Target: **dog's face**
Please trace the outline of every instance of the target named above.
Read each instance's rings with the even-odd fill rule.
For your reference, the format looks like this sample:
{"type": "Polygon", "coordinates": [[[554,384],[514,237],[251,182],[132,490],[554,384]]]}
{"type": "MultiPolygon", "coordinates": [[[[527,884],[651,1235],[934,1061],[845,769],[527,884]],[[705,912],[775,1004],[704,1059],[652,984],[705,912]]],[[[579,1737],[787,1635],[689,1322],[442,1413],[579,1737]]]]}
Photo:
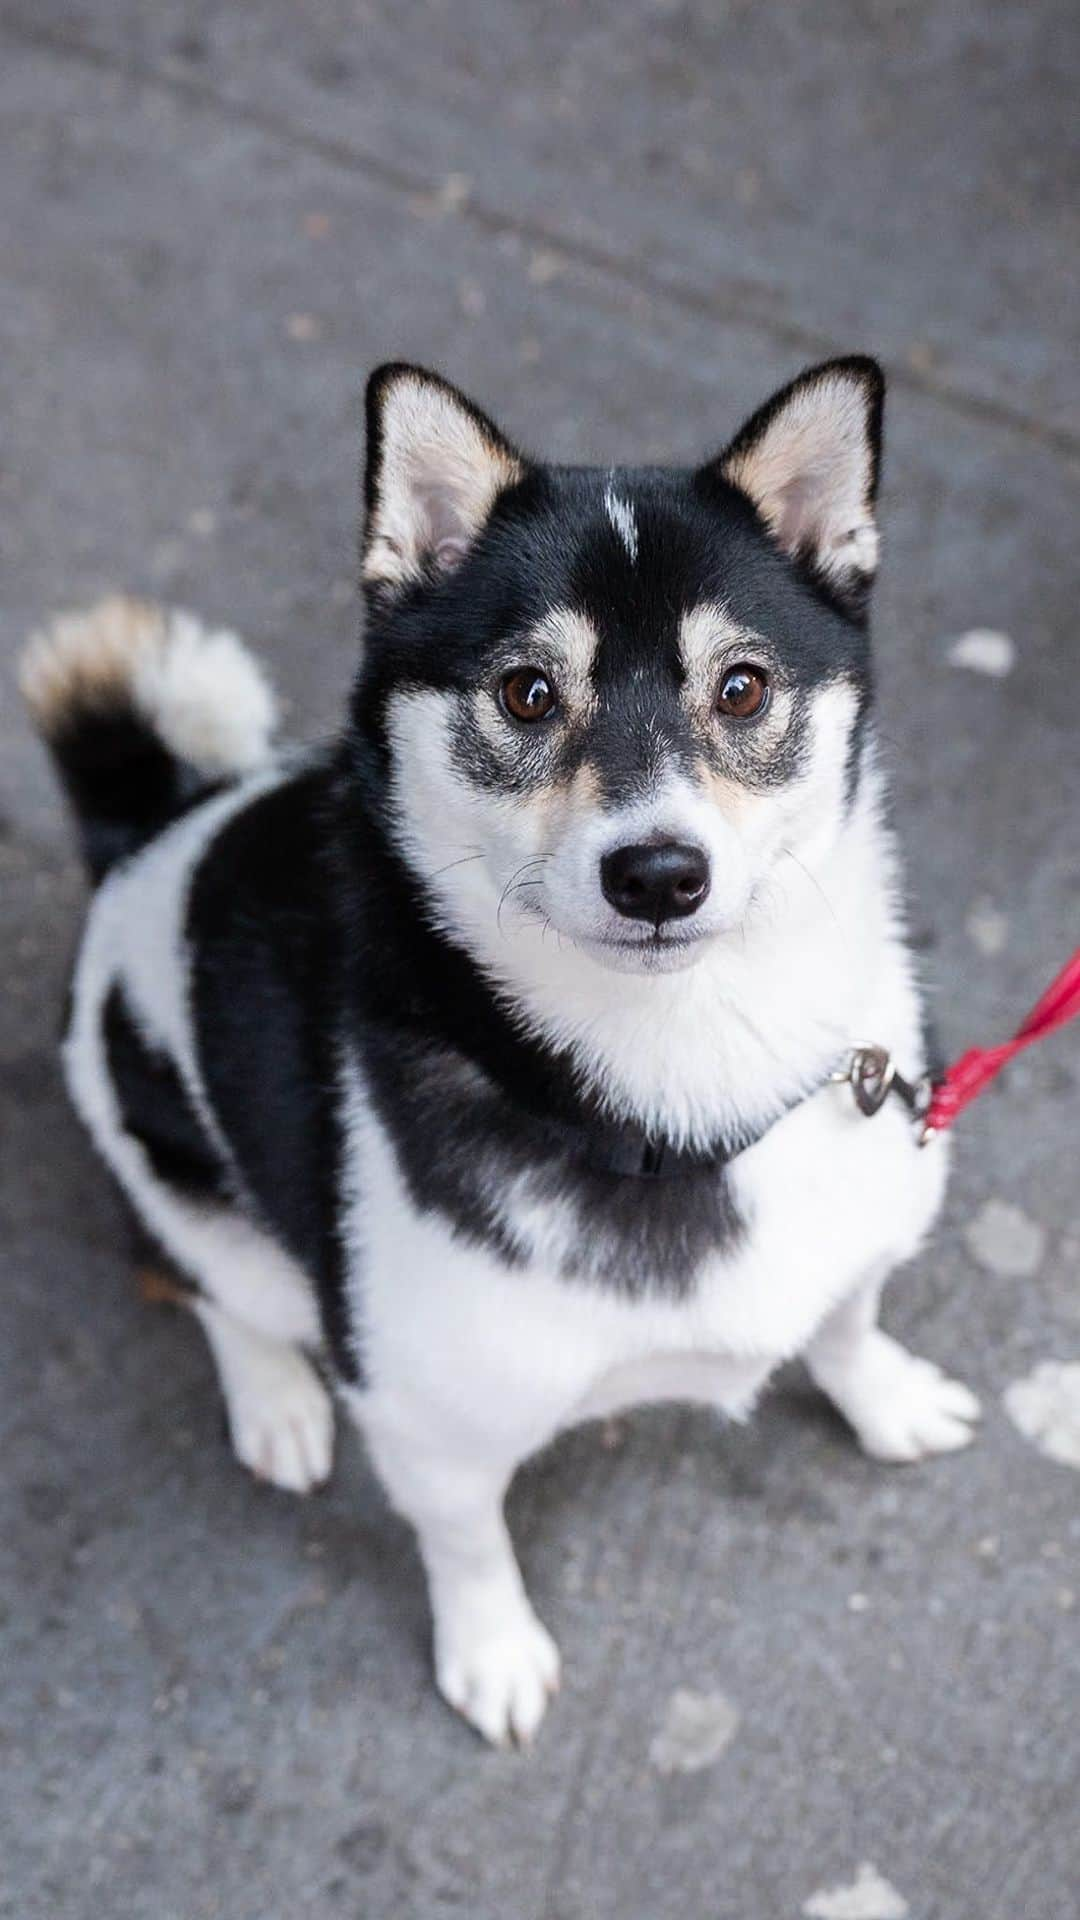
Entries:
{"type": "Polygon", "coordinates": [[[851,359],[811,371],[757,413],[724,453],[695,471],[565,469],[529,463],[454,389],[413,367],[383,368],[368,388],[369,452],[364,570],[370,617],[355,722],[388,756],[391,824],[399,846],[427,889],[443,926],[473,947],[516,938],[527,929],[623,971],[691,966],[711,942],[740,928],[786,858],[806,863],[840,830],[851,794],[870,679],[864,612],[878,547],[873,518],[883,382],[873,362],[851,359]]]}

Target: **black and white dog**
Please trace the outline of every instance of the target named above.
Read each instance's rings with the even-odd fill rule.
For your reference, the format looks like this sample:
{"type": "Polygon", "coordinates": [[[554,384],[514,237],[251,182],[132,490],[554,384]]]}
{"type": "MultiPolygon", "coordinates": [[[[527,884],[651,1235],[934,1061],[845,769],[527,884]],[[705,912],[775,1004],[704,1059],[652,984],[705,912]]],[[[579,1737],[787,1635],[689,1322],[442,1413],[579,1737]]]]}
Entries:
{"type": "Polygon", "coordinates": [[[301,757],[273,752],[274,703],[260,670],[233,636],[121,599],[55,624],[24,656],[23,685],[73,800],[96,890],[78,963],[64,1057],[73,1102],[143,1224],[186,1277],[220,1373],[236,1455],[259,1476],[302,1493],[331,1469],[332,1398],[310,1354],[322,1354],[394,1503],[416,1528],[430,1585],[438,1686],[490,1741],[531,1738],[559,1676],[558,1652],[526,1598],[501,1511],[516,1465],[568,1425],[647,1401],[687,1400],[743,1417],[777,1363],[799,1352],[870,1454],[902,1462],[966,1444],[979,1409],[968,1390],[908,1353],[875,1324],[884,1279],[919,1247],[943,1197],[945,1144],[923,1153],[899,1102],[866,1121],[835,1076],[857,1041],[884,1042],[906,1074],[923,1070],[924,1043],[875,742],[866,614],[878,543],[874,520],[883,383],[873,361],[852,357],[812,369],[771,400],[721,453],[696,470],[559,468],[530,461],[451,385],[413,366],[384,366],[369,383],[364,655],[347,724],[332,748],[301,757]]]}

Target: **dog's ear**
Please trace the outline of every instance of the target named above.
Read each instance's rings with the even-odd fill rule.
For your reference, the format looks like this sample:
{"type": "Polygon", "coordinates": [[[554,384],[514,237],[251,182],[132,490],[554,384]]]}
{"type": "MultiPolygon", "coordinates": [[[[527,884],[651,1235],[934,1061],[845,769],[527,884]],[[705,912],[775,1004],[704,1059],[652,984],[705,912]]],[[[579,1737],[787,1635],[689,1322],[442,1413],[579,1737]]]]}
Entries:
{"type": "Polygon", "coordinates": [[[524,477],[525,462],[491,422],[449,383],[421,368],[392,362],[377,369],[369,380],[366,399],[367,459],[365,481],[365,522],[362,545],[362,576],[365,586],[391,594],[427,574],[449,571],[460,562],[485,523],[498,494],[524,477]]]}
{"type": "Polygon", "coordinates": [[[834,360],[805,371],[754,414],[723,453],[705,471],[721,477],[749,497],[773,538],[788,555],[808,568],[837,599],[856,612],[864,603],[876,569],[879,544],[874,512],[880,462],[884,384],[883,372],[874,360],[860,356],[834,360]]]}

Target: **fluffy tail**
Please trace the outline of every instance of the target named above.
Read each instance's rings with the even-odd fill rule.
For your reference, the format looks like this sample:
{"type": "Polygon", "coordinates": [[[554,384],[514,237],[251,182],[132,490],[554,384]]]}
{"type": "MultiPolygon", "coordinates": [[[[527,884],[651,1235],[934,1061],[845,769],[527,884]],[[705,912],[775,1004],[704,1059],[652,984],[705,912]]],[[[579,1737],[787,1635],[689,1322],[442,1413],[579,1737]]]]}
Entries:
{"type": "Polygon", "coordinates": [[[20,685],[38,727],[52,751],[79,824],[85,857],[95,881],[207,792],[239,778],[268,759],[277,713],[275,698],[259,664],[232,632],[208,632],[191,614],[114,596],[86,613],[62,616],[30,640],[20,662],[20,685]]]}

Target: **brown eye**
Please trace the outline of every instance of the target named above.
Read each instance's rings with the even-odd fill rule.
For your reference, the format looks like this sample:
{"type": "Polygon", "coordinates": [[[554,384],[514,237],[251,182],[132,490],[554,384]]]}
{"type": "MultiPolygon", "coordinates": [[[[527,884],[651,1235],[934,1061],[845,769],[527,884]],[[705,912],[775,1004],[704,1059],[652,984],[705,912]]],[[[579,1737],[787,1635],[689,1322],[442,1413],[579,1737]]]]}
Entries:
{"type": "Polygon", "coordinates": [[[504,710],[516,720],[529,723],[545,719],[553,710],[556,704],[556,693],[546,674],[537,667],[527,666],[518,669],[506,676],[501,683],[500,697],[504,710]]]}
{"type": "Polygon", "coordinates": [[[748,719],[760,715],[767,705],[769,694],[768,678],[763,670],[741,662],[727,669],[723,676],[717,698],[717,709],[721,714],[740,719],[748,719]]]}

